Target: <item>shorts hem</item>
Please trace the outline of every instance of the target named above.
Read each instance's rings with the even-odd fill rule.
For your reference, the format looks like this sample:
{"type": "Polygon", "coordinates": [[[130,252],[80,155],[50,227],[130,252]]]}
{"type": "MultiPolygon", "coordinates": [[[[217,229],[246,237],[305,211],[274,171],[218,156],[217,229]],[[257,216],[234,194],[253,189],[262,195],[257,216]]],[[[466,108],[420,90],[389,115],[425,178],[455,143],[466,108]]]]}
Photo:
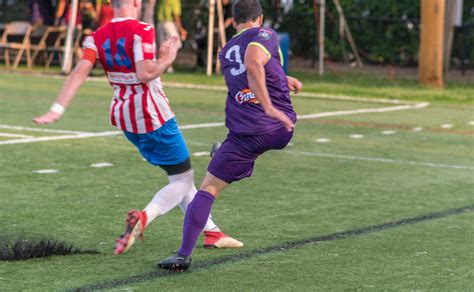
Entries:
{"type": "Polygon", "coordinates": [[[228,184],[232,184],[230,183],[237,181],[235,180],[230,180],[219,175],[216,175],[213,171],[208,168],[207,171],[214,176],[219,179],[223,181],[228,184]]]}

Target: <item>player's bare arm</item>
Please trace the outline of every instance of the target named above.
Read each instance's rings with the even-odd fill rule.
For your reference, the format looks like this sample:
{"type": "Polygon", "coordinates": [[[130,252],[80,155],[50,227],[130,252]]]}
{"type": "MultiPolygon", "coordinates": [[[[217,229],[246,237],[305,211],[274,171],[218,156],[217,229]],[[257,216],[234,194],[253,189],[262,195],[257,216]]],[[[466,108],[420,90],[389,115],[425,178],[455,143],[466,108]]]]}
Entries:
{"type": "Polygon", "coordinates": [[[268,55],[260,48],[256,46],[249,46],[246,51],[244,59],[244,64],[246,68],[247,72],[248,81],[250,89],[255,95],[267,115],[282,122],[287,130],[290,131],[294,128],[294,124],[285,113],[275,108],[272,103],[266,85],[264,65],[269,61],[268,55]]]}
{"type": "Polygon", "coordinates": [[[77,92],[86,79],[90,72],[95,65],[88,60],[83,59],[79,61],[74,69],[65,81],[63,86],[56,100],[53,104],[49,111],[41,116],[37,117],[33,119],[34,123],[38,125],[42,125],[52,123],[60,119],[65,110],[74,98],[77,92]]]}
{"type": "Polygon", "coordinates": [[[179,41],[178,36],[173,36],[161,45],[159,51],[159,58],[157,61],[149,60],[143,60],[136,63],[137,71],[137,76],[140,81],[146,83],[156,78],[164,73],[169,66],[173,63],[176,58],[179,47],[179,41]]]}
{"type": "Polygon", "coordinates": [[[187,38],[187,34],[188,34],[187,30],[183,27],[182,23],[181,18],[179,15],[175,15],[174,18],[175,23],[177,27],[182,41],[185,41],[187,38]]]}

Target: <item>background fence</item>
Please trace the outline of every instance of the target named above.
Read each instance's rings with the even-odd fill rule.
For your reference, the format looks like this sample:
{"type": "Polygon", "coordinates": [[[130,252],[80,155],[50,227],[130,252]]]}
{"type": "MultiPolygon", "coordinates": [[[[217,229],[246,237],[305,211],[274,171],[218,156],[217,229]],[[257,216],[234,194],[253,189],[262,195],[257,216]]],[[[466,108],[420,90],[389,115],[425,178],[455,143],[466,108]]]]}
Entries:
{"type": "MultiPolygon", "coordinates": [[[[420,28],[420,1],[340,0],[341,4],[345,11],[347,21],[364,62],[371,63],[406,65],[416,65],[418,60],[418,52],[420,28]]],[[[315,21],[312,0],[294,0],[291,10],[285,12],[283,8],[275,12],[275,6],[272,0],[261,1],[265,9],[266,18],[279,25],[279,30],[289,32],[291,37],[291,49],[294,55],[314,59],[317,53],[315,21]]],[[[463,10],[463,26],[456,28],[453,47],[452,62],[453,67],[474,66],[474,0],[465,0],[463,10]]],[[[340,39],[338,23],[338,14],[332,1],[327,0],[326,48],[327,58],[337,61],[351,60],[353,57],[348,43],[340,39]]],[[[199,24],[206,24],[208,15],[207,10],[207,1],[183,0],[183,21],[191,36],[199,34],[199,24]]],[[[27,20],[29,16],[27,5],[27,0],[1,0],[0,22],[4,23],[15,20],[27,20]]]]}

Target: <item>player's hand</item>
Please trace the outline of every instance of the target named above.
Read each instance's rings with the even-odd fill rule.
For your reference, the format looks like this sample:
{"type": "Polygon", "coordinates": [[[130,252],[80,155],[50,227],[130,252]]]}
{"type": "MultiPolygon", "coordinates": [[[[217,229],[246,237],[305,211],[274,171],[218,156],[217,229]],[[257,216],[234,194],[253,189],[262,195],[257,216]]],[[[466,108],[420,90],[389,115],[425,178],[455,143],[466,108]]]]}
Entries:
{"type": "Polygon", "coordinates": [[[187,30],[186,31],[183,27],[180,31],[180,36],[182,41],[185,41],[187,38],[188,33],[187,30]]]}
{"type": "Polygon", "coordinates": [[[289,90],[294,92],[296,94],[301,91],[302,87],[303,89],[303,84],[297,79],[293,77],[289,76],[287,76],[289,90]]]}
{"type": "Polygon", "coordinates": [[[49,111],[48,112],[41,116],[34,118],[33,117],[33,121],[37,126],[48,124],[55,122],[61,118],[61,115],[57,113],[49,111]]]}
{"type": "Polygon", "coordinates": [[[281,111],[273,107],[271,109],[267,109],[265,112],[267,115],[273,118],[278,120],[284,124],[284,126],[288,132],[291,132],[295,126],[295,125],[291,119],[284,113],[281,111]]]}
{"type": "Polygon", "coordinates": [[[177,36],[173,36],[168,39],[160,46],[159,53],[160,59],[164,62],[170,65],[173,63],[176,58],[178,49],[179,49],[179,37],[177,36]]]}

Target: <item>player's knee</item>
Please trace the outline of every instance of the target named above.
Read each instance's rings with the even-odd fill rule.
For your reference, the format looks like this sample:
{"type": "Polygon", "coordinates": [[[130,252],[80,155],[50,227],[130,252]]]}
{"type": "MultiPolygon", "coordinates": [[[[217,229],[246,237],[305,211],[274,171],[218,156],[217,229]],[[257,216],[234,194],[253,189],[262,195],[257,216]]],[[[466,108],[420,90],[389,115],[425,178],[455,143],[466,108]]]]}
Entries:
{"type": "Polygon", "coordinates": [[[168,178],[170,183],[177,182],[181,182],[190,184],[194,184],[194,173],[193,169],[189,169],[181,173],[173,175],[168,175],[168,178]]]}
{"type": "Polygon", "coordinates": [[[206,191],[207,192],[211,194],[215,197],[217,197],[220,193],[228,184],[220,179],[207,172],[207,173],[201,185],[200,190],[206,191]]]}

